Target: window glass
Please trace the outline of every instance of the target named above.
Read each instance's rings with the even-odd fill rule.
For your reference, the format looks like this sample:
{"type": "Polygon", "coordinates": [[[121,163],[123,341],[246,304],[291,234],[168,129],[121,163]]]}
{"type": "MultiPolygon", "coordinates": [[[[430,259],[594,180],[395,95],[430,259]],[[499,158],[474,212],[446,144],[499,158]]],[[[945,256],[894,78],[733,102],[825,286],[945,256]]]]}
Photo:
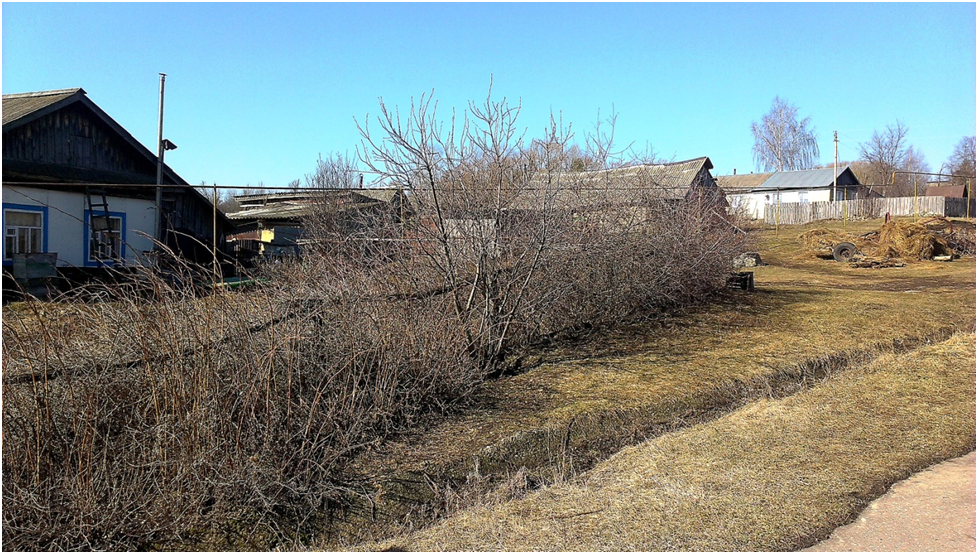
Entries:
{"type": "Polygon", "coordinates": [[[4,211],[5,235],[4,252],[7,259],[12,258],[14,254],[41,252],[43,247],[43,214],[39,212],[9,209],[4,211]]]}
{"type": "MultiPolygon", "coordinates": [[[[108,230],[102,230],[94,229],[90,231],[89,249],[89,261],[110,260],[121,258],[121,218],[117,217],[110,217],[108,223],[108,230]]],[[[104,222],[104,217],[97,216],[92,218],[93,222],[97,219],[102,219],[104,222]]]]}
{"type": "Polygon", "coordinates": [[[8,210],[6,213],[6,222],[7,226],[41,227],[42,223],[42,217],[40,213],[8,210]]]}

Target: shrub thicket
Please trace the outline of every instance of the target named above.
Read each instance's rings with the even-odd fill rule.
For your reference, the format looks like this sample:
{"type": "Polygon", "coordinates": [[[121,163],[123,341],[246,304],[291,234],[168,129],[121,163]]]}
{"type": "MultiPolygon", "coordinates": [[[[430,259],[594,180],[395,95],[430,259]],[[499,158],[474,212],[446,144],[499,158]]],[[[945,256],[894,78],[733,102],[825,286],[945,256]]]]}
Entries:
{"type": "Polygon", "coordinates": [[[30,302],[3,313],[3,545],[5,549],[130,549],[214,546],[267,548],[280,541],[301,541],[339,499],[358,490],[344,476],[344,464],[352,455],[414,422],[423,413],[459,404],[488,376],[504,370],[518,352],[540,338],[574,326],[612,322],[637,311],[684,305],[704,298],[723,285],[731,260],[743,243],[713,197],[678,195],[644,173],[610,168],[608,145],[597,140],[586,165],[604,171],[574,172],[575,160],[567,157],[568,132],[553,124],[546,140],[525,145],[514,127],[518,110],[488,99],[458,131],[443,128],[424,100],[404,121],[382,109],[380,137],[364,129],[364,161],[394,184],[408,189],[410,209],[339,211],[328,205],[308,220],[309,237],[302,260],[268,267],[268,282],[244,291],[194,290],[192,274],[176,280],[145,270],[132,286],[103,287],[96,302],[85,288],[55,303],[30,302]]]}

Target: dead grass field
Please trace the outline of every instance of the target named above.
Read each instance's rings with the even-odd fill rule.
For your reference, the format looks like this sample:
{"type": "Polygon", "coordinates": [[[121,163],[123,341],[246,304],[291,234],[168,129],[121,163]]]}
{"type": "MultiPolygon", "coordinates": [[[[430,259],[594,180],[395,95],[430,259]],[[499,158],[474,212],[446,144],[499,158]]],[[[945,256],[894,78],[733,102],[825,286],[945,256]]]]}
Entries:
{"type": "Polygon", "coordinates": [[[946,341],[903,355],[887,354],[866,365],[839,374],[816,387],[784,399],[757,401],[716,421],[666,435],[623,451],[597,466],[578,481],[549,487],[516,501],[466,511],[424,532],[380,546],[423,551],[489,550],[552,551],[645,551],[690,550],[725,551],[792,550],[808,546],[851,518],[892,483],[928,465],[975,448],[975,334],[959,334],[946,341]]]}
{"type": "MultiPolygon", "coordinates": [[[[531,495],[541,503],[554,502],[531,490],[573,480],[621,448],[699,423],[708,422],[756,398],[777,398],[806,388],[832,374],[866,366],[878,358],[900,360],[920,347],[944,341],[956,333],[975,332],[975,258],[970,256],[950,263],[923,261],[900,268],[857,269],[808,255],[798,237],[813,225],[760,231],[758,249],[767,265],[755,269],[757,293],[731,292],[709,306],[668,317],[632,322],[581,340],[560,343],[526,360],[524,373],[486,384],[465,414],[428,422],[417,434],[380,446],[358,460],[370,504],[370,525],[355,508],[321,545],[336,548],[398,534],[468,507],[531,495]]],[[[882,474],[857,474],[849,481],[840,465],[825,465],[850,496],[848,503],[823,513],[816,508],[798,516],[810,524],[806,532],[792,534],[744,509],[680,544],[633,537],[615,526],[652,518],[636,508],[608,525],[592,542],[578,542],[578,536],[547,544],[511,537],[514,542],[452,542],[450,528],[458,522],[460,537],[475,532],[462,519],[445,521],[437,538],[412,538],[395,544],[417,549],[594,550],[700,548],[727,550],[793,547],[847,519],[878,488],[913,469],[974,445],[974,364],[972,348],[969,379],[941,385],[970,397],[971,409],[955,412],[959,427],[972,431],[938,440],[942,449],[895,458],[882,474]],[[748,538],[736,538],[732,530],[760,525],[748,538]],[[709,543],[730,533],[729,543],[709,543]]],[[[841,429],[865,426],[865,418],[840,407],[825,424],[841,429]]],[[[894,424],[896,435],[925,424],[913,418],[884,420],[868,425],[879,433],[894,424]]],[[[713,493],[685,491],[705,512],[689,513],[689,521],[711,516],[713,493]]],[[[743,470],[776,466],[782,455],[762,449],[743,470]]],[[[882,375],[859,385],[888,386],[898,392],[905,382],[882,375]]],[[[774,513],[791,508],[778,494],[758,500],[774,513]]],[[[861,434],[849,434],[853,441],[829,449],[829,453],[862,448],[861,434]]],[[[850,224],[845,231],[860,233],[880,228],[881,221],[850,224]]],[[[778,483],[777,475],[743,475],[746,480],[778,483]]],[[[817,452],[821,448],[799,435],[801,452],[817,452]]],[[[526,532],[550,537],[550,530],[530,527],[526,532]]],[[[649,533],[673,534],[672,523],[649,533]]],[[[568,519],[567,530],[583,524],[576,516],[568,519]]],[[[881,415],[887,409],[874,404],[863,407],[881,415]]],[[[484,538],[506,527],[489,525],[484,538]]],[[[805,477],[786,491],[805,489],[805,477]]],[[[681,456],[669,463],[693,463],[681,456]]],[[[590,511],[583,499],[579,512],[590,511]]],[[[894,407],[893,414],[912,414],[894,407]]],[[[827,489],[812,486],[813,495],[827,489]]],[[[757,406],[781,406],[768,401],[757,406]]]]}

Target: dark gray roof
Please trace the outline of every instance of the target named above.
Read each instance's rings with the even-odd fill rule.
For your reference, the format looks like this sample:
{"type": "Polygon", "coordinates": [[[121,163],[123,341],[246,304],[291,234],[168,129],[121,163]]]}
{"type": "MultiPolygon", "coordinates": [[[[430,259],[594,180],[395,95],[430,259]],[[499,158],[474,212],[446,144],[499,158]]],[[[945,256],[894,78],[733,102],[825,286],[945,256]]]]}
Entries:
{"type": "MultiPolygon", "coordinates": [[[[781,172],[776,172],[753,190],[777,190],[800,189],[811,189],[831,187],[836,176],[832,167],[826,168],[781,172]]],[[[850,169],[848,165],[838,168],[838,176],[850,169]]]]}
{"type": "Polygon", "coordinates": [[[79,93],[86,94],[84,90],[80,88],[65,89],[2,95],[2,123],[5,127],[7,124],[50,107],[79,93]]]}

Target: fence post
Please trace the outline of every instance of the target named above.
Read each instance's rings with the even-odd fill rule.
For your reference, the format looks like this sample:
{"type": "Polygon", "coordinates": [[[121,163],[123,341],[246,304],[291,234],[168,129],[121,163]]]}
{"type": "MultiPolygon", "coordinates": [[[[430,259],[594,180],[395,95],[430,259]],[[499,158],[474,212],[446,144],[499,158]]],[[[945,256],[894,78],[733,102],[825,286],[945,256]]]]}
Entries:
{"type": "Polygon", "coordinates": [[[914,191],[914,221],[916,224],[918,217],[919,210],[918,201],[918,196],[917,185],[916,174],[913,175],[914,191]]]}
{"type": "Polygon", "coordinates": [[[776,236],[780,235],[779,234],[779,227],[780,205],[780,191],[776,189],[775,193],[776,197],[775,212],[775,216],[776,236]]]}

